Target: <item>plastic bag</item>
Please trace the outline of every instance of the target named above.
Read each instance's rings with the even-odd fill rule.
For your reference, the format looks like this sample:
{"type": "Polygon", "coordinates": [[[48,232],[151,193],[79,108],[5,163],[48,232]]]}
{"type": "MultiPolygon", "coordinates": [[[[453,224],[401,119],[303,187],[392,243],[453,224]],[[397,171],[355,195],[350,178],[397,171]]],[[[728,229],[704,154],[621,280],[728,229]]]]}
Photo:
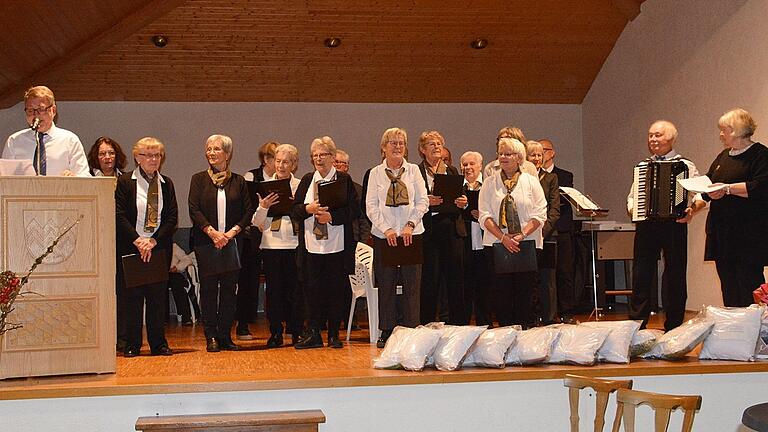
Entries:
{"type": "Polygon", "coordinates": [[[564,325],[558,327],[559,332],[559,336],[549,357],[546,363],[588,365],[592,365],[596,363],[597,359],[597,353],[611,332],[610,328],[593,327],[578,325],[564,325]]]}
{"type": "Polygon", "coordinates": [[[682,358],[691,351],[709,335],[714,325],[714,321],[707,318],[703,312],[694,318],[673,329],[661,336],[653,350],[658,349],[656,356],[663,359],[673,360],[682,358]]]}
{"type": "Polygon", "coordinates": [[[458,369],[472,346],[487,328],[487,326],[445,326],[440,330],[441,334],[436,346],[433,355],[427,360],[427,365],[434,365],[438,370],[451,371],[458,369]]]}
{"type": "Polygon", "coordinates": [[[558,329],[554,327],[539,327],[523,331],[518,334],[516,343],[512,347],[507,354],[504,362],[508,365],[529,365],[543,362],[547,359],[560,333],[558,329]]]}
{"type": "Polygon", "coordinates": [[[764,307],[753,305],[746,308],[729,308],[709,306],[705,309],[706,317],[714,321],[714,326],[710,334],[705,340],[699,356],[700,359],[713,359],[747,361],[755,361],[755,347],[760,335],[764,307]]]}
{"type": "Polygon", "coordinates": [[[613,321],[585,322],[580,325],[592,328],[603,328],[611,330],[602,347],[598,350],[597,355],[598,360],[603,362],[620,363],[629,363],[630,359],[630,347],[633,338],[641,325],[641,321],[627,320],[622,321],[613,321]]]}
{"type": "Polygon", "coordinates": [[[755,354],[756,359],[761,360],[768,359],[768,308],[764,308],[762,312],[761,322],[761,326],[760,335],[758,339],[755,354]]]}
{"type": "Polygon", "coordinates": [[[400,364],[400,352],[407,335],[414,330],[412,328],[397,326],[389,337],[383,350],[378,358],[374,359],[374,367],[380,369],[398,369],[402,368],[400,364]]]}
{"type": "Polygon", "coordinates": [[[427,359],[434,351],[442,332],[441,330],[436,330],[423,326],[419,326],[406,336],[399,351],[399,363],[404,369],[412,371],[419,371],[423,370],[427,359]]]}
{"type": "Polygon", "coordinates": [[[479,367],[504,368],[505,364],[505,356],[515,342],[517,337],[521,330],[520,326],[515,326],[503,327],[485,330],[470,349],[462,365],[468,367],[479,367]]]}
{"type": "Polygon", "coordinates": [[[664,330],[652,329],[645,329],[641,330],[638,330],[632,338],[630,349],[630,357],[641,357],[649,353],[655,345],[657,340],[664,334],[664,330]]]}

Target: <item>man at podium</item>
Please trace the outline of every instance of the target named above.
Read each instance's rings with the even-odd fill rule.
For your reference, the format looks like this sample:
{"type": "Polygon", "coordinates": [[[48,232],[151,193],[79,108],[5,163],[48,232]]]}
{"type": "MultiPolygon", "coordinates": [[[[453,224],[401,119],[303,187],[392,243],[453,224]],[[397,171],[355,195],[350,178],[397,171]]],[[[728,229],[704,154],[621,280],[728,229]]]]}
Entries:
{"type": "Polygon", "coordinates": [[[24,99],[24,111],[28,127],[11,135],[7,140],[2,152],[2,159],[21,159],[32,160],[37,175],[66,176],[90,176],[88,164],[81,141],[74,133],[57,127],[54,122],[57,113],[57,109],[53,92],[46,86],[35,86],[26,91],[24,99]]]}

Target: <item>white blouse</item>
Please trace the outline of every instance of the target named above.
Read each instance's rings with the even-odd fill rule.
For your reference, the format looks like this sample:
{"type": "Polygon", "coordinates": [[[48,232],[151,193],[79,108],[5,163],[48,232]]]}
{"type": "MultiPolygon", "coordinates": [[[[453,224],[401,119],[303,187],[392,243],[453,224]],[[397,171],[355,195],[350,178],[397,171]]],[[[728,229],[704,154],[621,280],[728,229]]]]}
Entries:
{"type": "Polygon", "coordinates": [[[386,162],[374,167],[369,174],[366,199],[366,212],[371,222],[371,234],[381,239],[387,238],[384,234],[388,229],[394,229],[400,237],[403,228],[408,221],[412,222],[416,225],[412,233],[418,235],[424,232],[422,217],[428,210],[428,196],[424,180],[417,165],[404,161],[401,169],[406,169],[400,180],[406,185],[409,198],[409,204],[396,207],[386,207],[387,194],[391,189],[391,182],[386,173],[386,162]]]}
{"type": "MultiPolygon", "coordinates": [[[[536,248],[543,248],[542,228],[546,220],[547,214],[547,202],[538,178],[527,173],[521,173],[517,185],[512,193],[516,205],[521,228],[525,226],[532,218],[540,221],[540,227],[527,237],[536,241],[536,248]]],[[[498,223],[500,205],[507,193],[507,189],[503,182],[501,175],[501,170],[493,173],[482,185],[479,197],[479,223],[484,228],[486,219],[492,219],[498,223]]],[[[483,235],[483,246],[490,246],[500,241],[486,228],[483,235]]]]}
{"type": "MultiPolygon", "coordinates": [[[[314,215],[311,215],[305,219],[304,230],[305,245],[308,252],[315,254],[330,254],[344,251],[344,225],[337,225],[327,224],[328,230],[328,240],[318,240],[313,232],[314,222],[314,215]]],[[[335,168],[331,168],[327,176],[323,178],[316,170],[314,174],[304,200],[304,204],[311,204],[315,199],[314,184],[319,181],[332,181],[336,176],[336,172],[335,168]]]]}

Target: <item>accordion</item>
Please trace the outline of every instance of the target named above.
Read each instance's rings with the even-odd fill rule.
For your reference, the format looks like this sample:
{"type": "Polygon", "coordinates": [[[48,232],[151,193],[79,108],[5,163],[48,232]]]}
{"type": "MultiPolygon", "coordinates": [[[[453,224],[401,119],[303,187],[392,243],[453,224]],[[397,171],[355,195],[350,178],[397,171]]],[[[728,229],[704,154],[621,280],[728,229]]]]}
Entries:
{"type": "Polygon", "coordinates": [[[634,179],[633,194],[635,201],[632,213],[632,221],[679,219],[685,215],[685,210],[688,206],[688,198],[687,191],[676,180],[685,179],[689,176],[689,168],[681,159],[666,161],[653,161],[647,160],[640,163],[634,168],[634,179]]]}

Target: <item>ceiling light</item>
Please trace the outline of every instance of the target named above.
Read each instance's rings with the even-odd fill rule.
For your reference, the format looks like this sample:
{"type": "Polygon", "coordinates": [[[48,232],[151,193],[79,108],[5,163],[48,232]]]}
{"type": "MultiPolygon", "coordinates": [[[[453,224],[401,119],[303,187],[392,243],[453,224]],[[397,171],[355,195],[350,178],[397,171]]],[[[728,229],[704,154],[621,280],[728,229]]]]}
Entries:
{"type": "Polygon", "coordinates": [[[482,49],[486,48],[488,44],[488,40],[483,38],[478,38],[470,42],[470,46],[475,49],[482,49]]]}
{"type": "Polygon", "coordinates": [[[155,35],[151,37],[151,41],[155,46],[159,48],[163,48],[167,45],[169,41],[166,35],[155,35]]]}
{"type": "Polygon", "coordinates": [[[336,37],[330,37],[326,39],[325,38],[324,45],[329,48],[334,48],[338,47],[341,43],[341,39],[336,37]]]}

